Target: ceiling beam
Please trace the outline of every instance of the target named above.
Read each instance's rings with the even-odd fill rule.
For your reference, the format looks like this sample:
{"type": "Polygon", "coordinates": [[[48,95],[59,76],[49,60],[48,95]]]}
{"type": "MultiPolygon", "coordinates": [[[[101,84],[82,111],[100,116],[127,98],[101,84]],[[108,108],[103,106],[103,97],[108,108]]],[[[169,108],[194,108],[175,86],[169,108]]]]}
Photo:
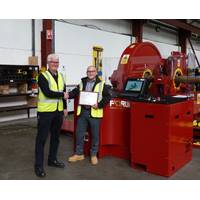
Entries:
{"type": "Polygon", "coordinates": [[[179,29],[182,29],[190,32],[193,33],[200,35],[200,28],[194,26],[183,21],[174,19],[159,19],[159,21],[160,21],[173,26],[179,29]]]}
{"type": "Polygon", "coordinates": [[[143,28],[144,24],[146,21],[147,20],[139,19],[136,19],[132,20],[132,34],[135,38],[135,42],[137,43],[138,42],[142,42],[143,38],[143,28]]]}

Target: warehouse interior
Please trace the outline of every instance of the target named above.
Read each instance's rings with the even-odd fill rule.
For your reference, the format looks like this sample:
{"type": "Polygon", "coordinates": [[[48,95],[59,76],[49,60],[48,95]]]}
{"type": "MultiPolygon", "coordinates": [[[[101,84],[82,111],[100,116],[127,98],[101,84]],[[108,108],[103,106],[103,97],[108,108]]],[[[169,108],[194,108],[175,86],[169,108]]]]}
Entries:
{"type": "MultiPolygon", "coordinates": [[[[200,120],[199,116],[200,108],[199,66],[200,54],[200,19],[194,19],[65,19],[0,19],[0,127],[0,160],[1,164],[0,173],[0,180],[42,180],[34,174],[34,150],[37,131],[37,98],[38,92],[37,77],[39,73],[44,72],[47,68],[47,57],[51,52],[59,55],[59,72],[63,74],[68,91],[72,90],[86,74],[87,66],[92,65],[97,66],[101,77],[106,83],[117,90],[122,90],[126,81],[130,80],[143,81],[146,75],[153,79],[157,89],[151,91],[153,95],[144,100],[139,98],[147,96],[137,96],[138,100],[132,104],[132,98],[125,98],[125,96],[118,96],[113,98],[105,109],[101,137],[110,142],[100,145],[99,162],[97,166],[90,165],[89,156],[83,161],[75,163],[69,163],[67,158],[73,154],[76,123],[76,102],[72,99],[67,100],[68,118],[64,119],[60,133],[60,144],[57,157],[65,163],[65,169],[59,169],[47,166],[47,155],[49,146],[49,137],[45,147],[45,168],[47,175],[43,180],[200,180],[200,174],[200,120]],[[156,156],[159,151],[170,157],[159,161],[156,156]],[[141,114],[145,110],[146,119],[142,122],[141,114]],[[133,64],[138,59],[142,69],[133,64]],[[148,168],[155,158],[155,168],[148,168]],[[169,146],[164,149],[162,144],[166,145],[169,135],[169,146]],[[153,155],[151,159],[146,158],[151,150],[153,155]],[[132,129],[134,133],[133,138],[128,136],[132,129]],[[171,67],[168,75],[168,68],[161,68],[166,65],[171,67]],[[157,122],[157,118],[151,115],[155,112],[159,117],[157,122]],[[133,105],[133,112],[129,113],[129,107],[131,110],[133,105]],[[169,118],[165,118],[169,111],[169,118]],[[170,95],[170,99],[164,99],[170,95]],[[161,117],[164,121],[160,123],[161,117]],[[122,74],[120,70],[124,70],[122,74]],[[152,122],[145,121],[147,119],[152,122]]],[[[86,149],[89,143],[85,140],[86,149]]],[[[144,80],[143,87],[146,83],[144,80]]]]}

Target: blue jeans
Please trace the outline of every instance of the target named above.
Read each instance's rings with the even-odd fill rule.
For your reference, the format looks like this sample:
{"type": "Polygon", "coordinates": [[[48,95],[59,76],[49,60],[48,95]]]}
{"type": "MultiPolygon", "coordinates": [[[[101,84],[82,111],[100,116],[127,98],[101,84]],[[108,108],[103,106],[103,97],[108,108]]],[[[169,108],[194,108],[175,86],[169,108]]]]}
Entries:
{"type": "Polygon", "coordinates": [[[90,110],[88,110],[82,109],[80,116],[78,117],[76,133],[76,154],[79,155],[83,155],[84,141],[84,137],[88,128],[88,125],[90,125],[90,127],[92,138],[92,143],[90,153],[91,156],[95,156],[97,154],[99,145],[99,135],[100,121],[101,119],[96,118],[92,118],[90,115],[90,110]]]}

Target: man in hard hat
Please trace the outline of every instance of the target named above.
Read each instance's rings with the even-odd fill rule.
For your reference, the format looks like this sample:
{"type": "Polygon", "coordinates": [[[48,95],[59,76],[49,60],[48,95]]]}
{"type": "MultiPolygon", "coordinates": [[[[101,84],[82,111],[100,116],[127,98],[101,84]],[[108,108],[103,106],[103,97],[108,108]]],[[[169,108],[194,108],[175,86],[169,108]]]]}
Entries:
{"type": "Polygon", "coordinates": [[[64,163],[57,161],[57,154],[59,143],[59,138],[60,130],[63,120],[63,111],[65,116],[67,115],[66,104],[67,93],[66,92],[64,79],[61,73],[58,72],[59,62],[59,57],[54,54],[50,54],[47,58],[48,67],[47,71],[41,73],[38,78],[38,83],[39,89],[37,110],[38,114],[38,124],[36,140],[35,151],[35,174],[39,177],[45,177],[46,175],[44,168],[44,148],[49,132],[51,133],[49,150],[48,161],[48,165],[54,167],[63,168],[65,167],[64,163]]]}
{"type": "Polygon", "coordinates": [[[103,108],[110,100],[109,88],[106,84],[105,86],[105,82],[100,80],[97,75],[97,71],[96,67],[90,65],[87,69],[87,77],[85,77],[81,79],[81,83],[74,89],[70,92],[69,93],[69,98],[73,98],[79,95],[81,91],[93,92],[97,92],[98,94],[98,103],[91,106],[85,105],[78,105],[77,112],[78,119],[77,123],[76,134],[76,147],[75,154],[68,159],[69,162],[74,162],[79,161],[84,159],[83,149],[84,141],[84,137],[88,127],[90,124],[90,128],[92,137],[91,151],[90,149],[91,161],[92,165],[96,165],[98,162],[97,155],[99,143],[99,135],[100,123],[101,119],[103,116],[103,108]]]}

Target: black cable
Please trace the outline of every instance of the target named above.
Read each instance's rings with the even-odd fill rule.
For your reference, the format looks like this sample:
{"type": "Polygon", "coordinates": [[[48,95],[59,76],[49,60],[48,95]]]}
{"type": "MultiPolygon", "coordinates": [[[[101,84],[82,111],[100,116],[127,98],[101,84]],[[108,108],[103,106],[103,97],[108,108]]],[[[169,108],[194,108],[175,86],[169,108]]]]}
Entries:
{"type": "Polygon", "coordinates": [[[132,36],[134,35],[123,33],[121,33],[113,31],[109,31],[101,28],[95,25],[89,24],[82,24],[84,25],[78,24],[71,22],[61,19],[56,19],[56,21],[65,23],[78,26],[83,27],[85,27],[99,30],[112,33],[123,35],[128,36],[132,36]]]}

